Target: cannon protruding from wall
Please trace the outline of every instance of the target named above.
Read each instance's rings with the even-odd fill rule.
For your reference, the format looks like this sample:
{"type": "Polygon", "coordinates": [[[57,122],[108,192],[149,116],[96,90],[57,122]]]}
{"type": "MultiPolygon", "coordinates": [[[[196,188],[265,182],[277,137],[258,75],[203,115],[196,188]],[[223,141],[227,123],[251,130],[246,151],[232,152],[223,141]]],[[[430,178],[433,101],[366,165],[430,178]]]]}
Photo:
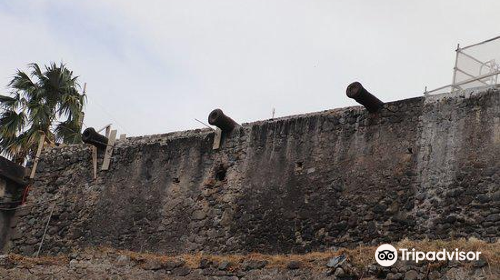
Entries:
{"type": "Polygon", "coordinates": [[[95,129],[91,127],[88,127],[82,134],[82,141],[85,143],[90,144],[100,149],[105,149],[108,144],[108,138],[103,135],[102,135],[95,131],[95,129]]]}
{"type": "Polygon", "coordinates": [[[235,128],[239,126],[239,124],[237,123],[232,119],[226,115],[225,115],[221,109],[215,109],[209,114],[208,119],[209,124],[214,125],[221,129],[223,132],[228,133],[232,131],[235,128]]]}
{"type": "Polygon", "coordinates": [[[11,181],[12,182],[19,187],[24,187],[28,185],[29,181],[25,179],[27,172],[26,168],[11,161],[4,157],[0,156],[0,178],[11,181]]]}
{"type": "Polygon", "coordinates": [[[361,83],[357,82],[353,82],[347,87],[346,91],[347,97],[355,99],[359,103],[365,107],[370,113],[374,113],[378,111],[384,104],[383,102],[369,92],[363,87],[361,83]]]}

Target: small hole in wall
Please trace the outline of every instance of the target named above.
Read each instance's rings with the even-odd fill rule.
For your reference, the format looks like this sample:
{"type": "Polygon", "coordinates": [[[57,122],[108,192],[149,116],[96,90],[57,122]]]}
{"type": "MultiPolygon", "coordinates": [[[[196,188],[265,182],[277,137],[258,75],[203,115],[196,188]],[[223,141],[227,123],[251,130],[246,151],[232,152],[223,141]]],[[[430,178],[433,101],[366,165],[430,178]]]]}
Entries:
{"type": "Polygon", "coordinates": [[[172,179],[173,184],[174,183],[180,183],[180,182],[179,178],[175,177],[172,179]]]}
{"type": "Polygon", "coordinates": [[[296,162],[295,165],[295,170],[298,171],[302,170],[303,168],[303,162],[296,162]]]}
{"type": "Polygon", "coordinates": [[[226,178],[227,168],[225,168],[222,164],[217,170],[215,176],[216,180],[221,181],[225,180],[226,178]]]}
{"type": "Polygon", "coordinates": [[[407,151],[409,154],[413,154],[413,150],[410,146],[409,148],[408,146],[407,151]]]}

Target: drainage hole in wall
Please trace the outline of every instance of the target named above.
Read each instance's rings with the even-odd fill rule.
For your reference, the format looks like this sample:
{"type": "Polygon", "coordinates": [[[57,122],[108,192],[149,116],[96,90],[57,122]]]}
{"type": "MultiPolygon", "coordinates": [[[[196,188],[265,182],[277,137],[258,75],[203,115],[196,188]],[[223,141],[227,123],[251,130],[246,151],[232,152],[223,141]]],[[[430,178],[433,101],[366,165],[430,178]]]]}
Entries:
{"type": "Polygon", "coordinates": [[[303,162],[296,162],[295,165],[295,170],[298,171],[302,170],[303,168],[303,162]]]}
{"type": "Polygon", "coordinates": [[[226,169],[225,167],[221,165],[217,170],[215,176],[216,180],[221,181],[225,180],[227,171],[227,167],[226,169]]]}

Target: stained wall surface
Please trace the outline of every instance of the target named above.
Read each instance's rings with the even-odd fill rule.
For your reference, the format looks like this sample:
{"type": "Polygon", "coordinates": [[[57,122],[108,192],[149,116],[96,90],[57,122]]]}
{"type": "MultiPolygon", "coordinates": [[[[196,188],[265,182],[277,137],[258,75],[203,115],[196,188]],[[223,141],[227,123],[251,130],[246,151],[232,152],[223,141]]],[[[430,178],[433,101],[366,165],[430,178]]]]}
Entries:
{"type": "Polygon", "coordinates": [[[132,138],[116,143],[109,171],[99,171],[97,180],[93,180],[90,147],[82,145],[51,148],[43,153],[26,206],[16,212],[11,224],[4,250],[29,255],[38,249],[49,215],[54,210],[45,236],[42,254],[66,253],[77,247],[98,246],[163,253],[203,252],[220,253],[297,253],[362,244],[376,244],[404,239],[440,239],[471,237],[492,241],[498,239],[500,228],[500,91],[485,89],[453,94],[415,98],[389,103],[378,114],[368,114],[363,107],[350,107],[247,124],[225,136],[220,150],[213,150],[214,131],[199,130],[132,138]]]}

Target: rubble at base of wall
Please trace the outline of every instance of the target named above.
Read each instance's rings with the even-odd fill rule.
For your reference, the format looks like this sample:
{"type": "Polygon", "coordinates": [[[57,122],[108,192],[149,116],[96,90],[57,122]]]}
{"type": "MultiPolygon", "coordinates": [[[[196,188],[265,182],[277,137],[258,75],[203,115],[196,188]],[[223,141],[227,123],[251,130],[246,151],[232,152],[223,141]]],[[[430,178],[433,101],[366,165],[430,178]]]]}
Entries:
{"type": "Polygon", "coordinates": [[[418,264],[399,261],[392,267],[382,267],[374,262],[362,265],[355,263],[349,255],[343,261],[332,264],[332,259],[326,259],[319,253],[317,259],[303,258],[299,255],[281,256],[250,255],[241,257],[218,255],[220,256],[186,255],[173,257],[159,256],[129,252],[105,250],[91,252],[87,251],[54,257],[46,257],[32,258],[15,255],[6,255],[0,256],[0,279],[54,279],[102,279],[208,279],[219,280],[270,279],[276,280],[285,279],[337,279],[341,280],[354,279],[406,279],[410,280],[425,279],[466,279],[470,280],[481,279],[500,279],[500,268],[496,265],[490,265],[487,261],[482,260],[463,263],[455,262],[422,262],[418,264]]]}

